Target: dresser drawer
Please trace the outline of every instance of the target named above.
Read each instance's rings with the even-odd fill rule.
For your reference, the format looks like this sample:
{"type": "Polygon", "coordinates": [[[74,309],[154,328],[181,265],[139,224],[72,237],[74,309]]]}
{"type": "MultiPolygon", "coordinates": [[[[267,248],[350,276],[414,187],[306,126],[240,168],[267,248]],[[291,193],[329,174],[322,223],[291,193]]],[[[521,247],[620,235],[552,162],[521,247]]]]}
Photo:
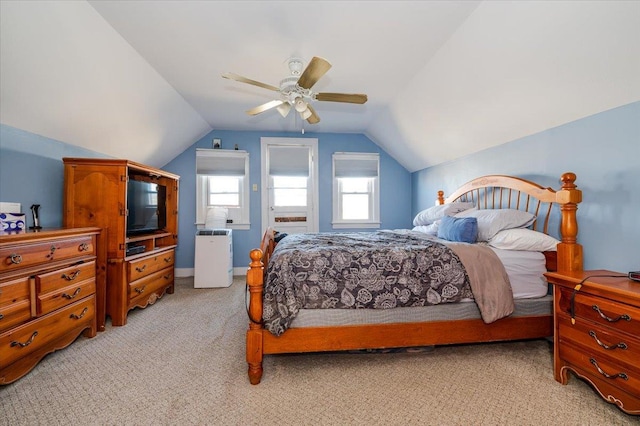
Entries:
{"type": "Polygon", "coordinates": [[[90,295],[95,294],[95,279],[92,278],[87,280],[69,285],[63,288],[58,288],[53,291],[46,293],[38,293],[36,297],[36,308],[35,312],[36,316],[44,315],[64,306],[79,300],[90,295]]]}
{"type": "Polygon", "coordinates": [[[638,370],[629,368],[618,364],[609,358],[598,354],[591,354],[577,349],[569,344],[562,344],[559,349],[560,357],[576,367],[582,374],[588,377],[594,377],[609,384],[625,391],[635,397],[640,397],[640,373],[638,370]]]}
{"type": "Polygon", "coordinates": [[[174,270],[172,266],[129,284],[129,291],[130,307],[143,305],[147,305],[149,303],[154,303],[156,299],[149,300],[150,295],[156,291],[164,288],[173,283],[174,277],[174,270]]]}
{"type": "Polygon", "coordinates": [[[14,247],[10,246],[4,247],[0,249],[0,272],[4,272],[37,265],[49,263],[53,261],[68,259],[81,255],[91,255],[95,253],[94,239],[90,236],[69,239],[69,238],[44,242],[28,244],[23,244],[14,247]]]}
{"type": "MultiPolygon", "coordinates": [[[[636,336],[640,336],[640,308],[602,298],[589,295],[578,292],[575,297],[574,308],[574,316],[577,318],[584,318],[605,326],[615,327],[618,330],[626,332],[636,336]]],[[[561,312],[571,315],[571,298],[573,291],[566,289],[562,289],[559,304],[561,312]]]]}
{"type": "Polygon", "coordinates": [[[128,277],[128,281],[132,282],[166,268],[174,265],[174,250],[169,250],[136,260],[128,262],[127,271],[128,277]]]}
{"type": "Polygon", "coordinates": [[[577,318],[575,325],[572,325],[569,317],[562,315],[558,317],[559,336],[562,343],[566,342],[583,346],[592,355],[601,355],[608,356],[619,361],[620,363],[632,366],[636,366],[640,371],[640,339],[631,337],[627,334],[618,333],[613,329],[606,327],[596,326],[592,323],[577,318]]]}
{"type": "Polygon", "coordinates": [[[54,271],[46,274],[39,274],[35,276],[36,290],[36,294],[49,293],[87,280],[95,278],[95,273],[96,269],[95,265],[95,261],[90,261],[54,271]]]}
{"type": "Polygon", "coordinates": [[[40,318],[6,332],[0,334],[0,369],[42,348],[73,330],[77,328],[90,325],[95,315],[95,298],[91,296],[46,316],[40,318]]]}
{"type": "Polygon", "coordinates": [[[0,283],[0,331],[4,330],[27,321],[31,318],[30,286],[28,277],[23,277],[18,279],[2,283],[0,283]]]}

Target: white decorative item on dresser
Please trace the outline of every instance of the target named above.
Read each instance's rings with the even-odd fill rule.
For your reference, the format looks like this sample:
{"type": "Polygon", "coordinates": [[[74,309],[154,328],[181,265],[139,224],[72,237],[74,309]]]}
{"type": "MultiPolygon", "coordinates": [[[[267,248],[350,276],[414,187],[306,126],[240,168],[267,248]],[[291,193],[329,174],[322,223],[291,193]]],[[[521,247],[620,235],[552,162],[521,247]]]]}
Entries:
{"type": "Polygon", "coordinates": [[[70,345],[82,333],[88,337],[94,337],[97,331],[96,318],[96,292],[105,282],[96,279],[96,256],[99,249],[100,228],[79,228],[0,234],[0,384],[8,384],[27,374],[47,354],[70,345]]]}
{"type": "Polygon", "coordinates": [[[567,383],[569,370],[590,383],[605,400],[616,405],[629,414],[640,414],[640,284],[632,281],[624,274],[604,270],[546,273],[547,279],[554,287],[554,378],[563,385],[567,383]]]}

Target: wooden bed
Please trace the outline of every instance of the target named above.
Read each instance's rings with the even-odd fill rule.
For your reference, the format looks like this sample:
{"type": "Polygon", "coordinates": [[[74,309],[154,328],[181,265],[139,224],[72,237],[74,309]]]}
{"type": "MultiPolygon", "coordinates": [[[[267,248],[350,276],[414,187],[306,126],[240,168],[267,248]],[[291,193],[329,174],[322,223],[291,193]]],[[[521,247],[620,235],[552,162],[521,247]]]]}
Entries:
{"type": "MultiPolygon", "coordinates": [[[[542,338],[553,335],[553,315],[507,317],[488,324],[479,319],[451,320],[446,321],[291,328],[277,337],[265,329],[262,323],[263,299],[263,287],[266,267],[275,248],[274,231],[269,228],[263,237],[261,248],[252,250],[250,254],[251,261],[246,278],[249,294],[248,314],[250,320],[246,338],[246,355],[250,384],[260,383],[263,371],[262,363],[264,355],[275,354],[424,346],[542,338]]],[[[561,176],[562,187],[557,191],[520,178],[496,175],[481,177],[468,182],[444,200],[444,193],[439,190],[438,199],[440,204],[458,201],[472,201],[480,209],[491,209],[506,208],[524,210],[535,214],[537,219],[532,228],[548,234],[550,224],[559,223],[560,242],[556,252],[545,253],[548,271],[582,271],[582,247],[576,242],[578,227],[576,215],[577,205],[581,200],[581,191],[575,186],[576,174],[566,173],[561,176]]]]}

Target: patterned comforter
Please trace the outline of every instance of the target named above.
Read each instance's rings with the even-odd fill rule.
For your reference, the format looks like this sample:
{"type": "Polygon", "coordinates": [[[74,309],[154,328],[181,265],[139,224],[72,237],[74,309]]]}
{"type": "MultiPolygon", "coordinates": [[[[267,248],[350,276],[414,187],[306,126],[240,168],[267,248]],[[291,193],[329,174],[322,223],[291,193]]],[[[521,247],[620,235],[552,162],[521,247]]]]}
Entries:
{"type": "Polygon", "coordinates": [[[423,306],[455,302],[465,298],[473,298],[473,284],[459,256],[449,246],[420,233],[409,231],[379,231],[367,233],[330,233],[289,235],[278,243],[269,262],[264,292],[263,318],[265,326],[273,335],[281,335],[288,327],[301,308],[386,309],[400,307],[423,306]]]}

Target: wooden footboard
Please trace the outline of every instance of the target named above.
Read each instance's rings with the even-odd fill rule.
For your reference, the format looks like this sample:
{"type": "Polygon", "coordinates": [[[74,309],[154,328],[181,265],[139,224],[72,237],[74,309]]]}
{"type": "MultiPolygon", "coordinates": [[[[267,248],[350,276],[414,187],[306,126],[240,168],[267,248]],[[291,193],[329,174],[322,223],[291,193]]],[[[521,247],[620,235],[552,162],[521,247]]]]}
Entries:
{"type": "MultiPolygon", "coordinates": [[[[289,330],[280,336],[276,337],[263,328],[262,318],[263,304],[264,272],[275,247],[274,230],[269,228],[263,238],[260,249],[253,249],[250,254],[251,262],[247,275],[247,284],[250,298],[248,307],[249,323],[246,345],[246,355],[250,384],[260,383],[263,371],[262,361],[265,354],[346,350],[455,344],[539,338],[553,335],[553,318],[552,314],[530,317],[507,317],[487,325],[481,320],[462,320],[414,323],[302,328],[289,330]]],[[[561,242],[558,246],[557,267],[558,271],[576,271],[582,269],[582,248],[577,242],[578,225],[576,217],[577,205],[581,200],[581,191],[575,186],[576,174],[566,173],[561,176],[562,187],[558,192],[521,179],[503,176],[487,176],[467,183],[446,200],[449,202],[467,197],[471,193],[480,202],[485,202],[485,208],[506,208],[503,203],[495,203],[496,194],[506,198],[511,207],[517,198],[517,206],[522,202],[526,210],[535,209],[537,215],[545,216],[540,221],[545,233],[548,226],[551,207],[546,210],[546,216],[541,209],[542,203],[559,204],[561,215],[560,230],[561,242]],[[494,202],[487,201],[486,193],[481,188],[490,188],[494,202]],[[491,202],[494,207],[486,207],[491,202]]],[[[439,198],[443,198],[443,194],[439,192],[439,198]]]]}

